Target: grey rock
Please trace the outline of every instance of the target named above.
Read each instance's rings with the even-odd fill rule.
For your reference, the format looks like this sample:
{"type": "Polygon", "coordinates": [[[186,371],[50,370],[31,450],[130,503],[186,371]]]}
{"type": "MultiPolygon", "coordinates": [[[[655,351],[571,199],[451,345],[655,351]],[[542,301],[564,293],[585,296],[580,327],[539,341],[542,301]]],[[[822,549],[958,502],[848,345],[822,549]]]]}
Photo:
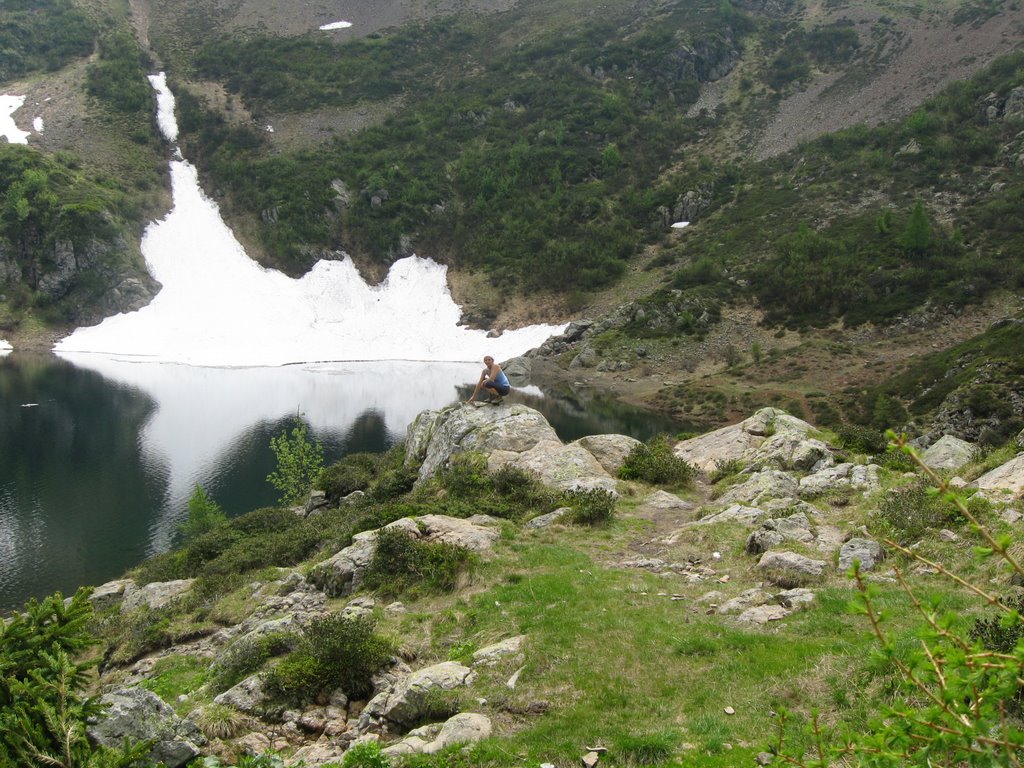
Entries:
{"type": "Polygon", "coordinates": [[[592,454],[608,474],[614,477],[623,465],[626,458],[635,447],[641,442],[629,436],[614,434],[604,434],[584,437],[570,444],[577,444],[592,454]]]}
{"type": "Polygon", "coordinates": [[[722,615],[740,613],[750,608],[767,604],[774,598],[767,592],[758,588],[754,588],[745,591],[738,596],[727,601],[719,605],[716,612],[722,615]]]}
{"type": "Polygon", "coordinates": [[[96,612],[101,612],[122,603],[125,593],[137,589],[134,581],[130,579],[122,579],[108,582],[95,588],[89,598],[96,612]]]}
{"type": "Polygon", "coordinates": [[[747,554],[756,555],[769,551],[785,542],[785,537],[780,533],[776,531],[762,528],[750,534],[745,545],[745,551],[747,554]]]}
{"type": "Polygon", "coordinates": [[[518,635],[480,649],[473,653],[473,666],[491,666],[510,656],[517,656],[521,654],[522,645],[527,637],[523,635],[518,635]]]}
{"type": "Polygon", "coordinates": [[[824,561],[812,559],[796,553],[783,551],[773,551],[763,554],[758,564],[758,569],[765,573],[767,579],[778,586],[795,586],[807,579],[817,579],[823,575],[826,565],[824,561]]]}
{"type": "Polygon", "coordinates": [[[360,716],[360,729],[366,731],[372,728],[374,723],[391,723],[401,726],[407,726],[422,720],[435,696],[440,692],[453,690],[469,684],[473,678],[472,670],[456,662],[445,662],[421,669],[399,679],[372,698],[367,704],[360,716]]]}
{"type": "Polygon", "coordinates": [[[784,607],[792,610],[803,608],[810,605],[815,600],[815,595],[811,590],[804,588],[795,588],[782,591],[775,596],[776,601],[784,607]]]}
{"type": "Polygon", "coordinates": [[[547,527],[560,521],[573,510],[569,507],[562,507],[551,512],[531,519],[525,523],[524,527],[530,529],[539,529],[547,527]]]}
{"type": "Polygon", "coordinates": [[[164,607],[185,594],[191,587],[194,579],[184,579],[164,582],[153,582],[137,588],[126,588],[122,605],[122,611],[127,612],[145,605],[152,610],[164,607]]]}
{"type": "Polygon", "coordinates": [[[932,445],[921,455],[921,459],[926,466],[938,470],[955,470],[972,460],[977,451],[977,447],[971,443],[950,435],[945,435],[932,445]]]}
{"type": "Polygon", "coordinates": [[[587,490],[598,489],[617,494],[615,478],[611,477],[592,454],[577,443],[563,445],[556,439],[542,440],[527,450],[517,453],[505,450],[497,450],[491,453],[488,462],[488,468],[493,471],[503,466],[510,465],[536,474],[543,484],[561,490],[587,490]]]}
{"type": "Polygon", "coordinates": [[[406,464],[421,462],[419,476],[421,480],[429,478],[455,454],[466,452],[478,452],[488,455],[497,450],[519,453],[527,451],[543,441],[558,441],[556,432],[539,412],[520,404],[499,407],[477,408],[463,404],[436,411],[425,411],[416,418],[407,431],[406,464]]]}
{"type": "Polygon", "coordinates": [[[848,487],[865,491],[874,491],[880,489],[880,483],[877,465],[856,465],[849,463],[843,463],[814,473],[800,479],[799,484],[799,493],[803,496],[811,496],[848,487]]]}
{"type": "Polygon", "coordinates": [[[987,497],[1000,501],[1007,501],[1024,497],[1024,454],[1021,454],[1002,465],[984,474],[971,484],[985,492],[987,497]]]}
{"type": "Polygon", "coordinates": [[[220,694],[214,698],[214,703],[231,707],[248,714],[258,715],[262,714],[268,699],[263,687],[263,679],[261,674],[255,674],[243,680],[228,690],[220,694]]]}
{"type": "Polygon", "coordinates": [[[737,522],[747,525],[756,525],[769,514],[762,508],[738,504],[734,504],[726,509],[716,514],[705,517],[693,523],[695,525],[707,525],[728,522],[737,522]]]}
{"type": "Polygon", "coordinates": [[[179,718],[170,706],[165,703],[153,692],[140,688],[123,688],[112,691],[101,696],[101,701],[106,707],[105,714],[87,725],[87,733],[92,741],[111,748],[121,747],[126,738],[132,741],[155,741],[149,756],[155,762],[164,762],[168,768],[180,768],[199,754],[199,746],[205,744],[205,740],[195,723],[179,718]]]}
{"type": "Polygon", "coordinates": [[[752,475],[744,482],[730,488],[716,501],[720,504],[748,503],[756,506],[769,500],[795,496],[799,490],[799,485],[797,480],[787,473],[776,470],[766,469],[752,475]]]}
{"type": "Polygon", "coordinates": [[[741,613],[737,618],[738,621],[756,624],[765,624],[783,619],[791,613],[783,606],[776,604],[766,604],[749,608],[741,613]]]}
{"type": "Polygon", "coordinates": [[[861,570],[866,571],[872,570],[884,557],[884,551],[879,543],[871,540],[860,538],[853,538],[843,544],[840,550],[838,564],[839,571],[844,572],[850,569],[855,561],[859,561],[861,570]]]}

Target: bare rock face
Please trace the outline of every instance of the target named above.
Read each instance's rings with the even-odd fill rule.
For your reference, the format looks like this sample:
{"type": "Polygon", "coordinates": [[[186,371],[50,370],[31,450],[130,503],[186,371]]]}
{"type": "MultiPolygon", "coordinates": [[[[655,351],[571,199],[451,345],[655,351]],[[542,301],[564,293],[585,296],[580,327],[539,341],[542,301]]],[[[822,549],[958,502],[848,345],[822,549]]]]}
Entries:
{"type": "Polygon", "coordinates": [[[400,678],[372,698],[360,715],[359,730],[366,732],[379,728],[385,728],[390,724],[404,728],[422,721],[438,694],[468,685],[473,681],[474,673],[468,668],[455,662],[443,662],[414,672],[400,678]]]}
{"type": "Polygon", "coordinates": [[[127,612],[144,605],[154,610],[165,606],[188,592],[194,580],[190,579],[184,579],[165,582],[152,582],[141,587],[135,588],[134,583],[127,585],[123,591],[122,611],[127,612]]]}
{"type": "Polygon", "coordinates": [[[491,454],[488,464],[490,470],[495,470],[507,464],[536,474],[545,485],[562,490],[587,490],[598,489],[616,493],[616,480],[611,476],[591,453],[578,443],[563,445],[556,439],[541,441],[527,451],[519,453],[508,451],[496,451],[491,454]]]}
{"type": "Polygon", "coordinates": [[[584,437],[574,441],[594,456],[608,474],[616,477],[619,470],[623,465],[627,456],[641,442],[633,438],[624,435],[609,434],[584,437]]]}

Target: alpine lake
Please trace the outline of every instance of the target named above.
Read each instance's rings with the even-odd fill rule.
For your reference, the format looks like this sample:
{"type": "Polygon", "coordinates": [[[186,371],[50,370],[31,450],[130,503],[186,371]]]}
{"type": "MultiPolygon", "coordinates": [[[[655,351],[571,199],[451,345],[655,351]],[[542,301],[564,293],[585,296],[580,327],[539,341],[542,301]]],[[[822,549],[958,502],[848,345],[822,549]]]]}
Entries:
{"type": "MultiPolygon", "coordinates": [[[[39,598],[58,590],[69,596],[79,585],[97,585],[119,576],[148,556],[174,547],[187,514],[187,502],[198,484],[231,516],[278,503],[278,492],[266,481],[276,462],[269,440],[293,427],[297,418],[307,425],[310,438],[322,444],[326,464],[352,452],[385,450],[404,439],[408,424],[423,410],[441,408],[469,397],[479,365],[381,362],[281,366],[276,368],[209,368],[75,356],[72,361],[51,355],[14,352],[0,359],[0,614],[18,608],[30,597],[39,598]]],[[[510,399],[540,410],[565,442],[590,434],[623,433],[643,440],[660,433],[675,433],[681,426],[650,413],[584,392],[557,392],[533,385],[516,389],[510,399]]]]}

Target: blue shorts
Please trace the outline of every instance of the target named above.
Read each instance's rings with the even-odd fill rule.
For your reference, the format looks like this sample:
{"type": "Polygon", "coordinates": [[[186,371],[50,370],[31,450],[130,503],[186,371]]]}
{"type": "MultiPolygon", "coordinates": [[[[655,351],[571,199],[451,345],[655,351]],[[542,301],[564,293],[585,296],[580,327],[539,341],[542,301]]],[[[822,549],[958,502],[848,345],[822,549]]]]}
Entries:
{"type": "Polygon", "coordinates": [[[509,394],[510,390],[510,386],[503,386],[491,381],[484,382],[484,389],[493,391],[502,396],[509,394]]]}

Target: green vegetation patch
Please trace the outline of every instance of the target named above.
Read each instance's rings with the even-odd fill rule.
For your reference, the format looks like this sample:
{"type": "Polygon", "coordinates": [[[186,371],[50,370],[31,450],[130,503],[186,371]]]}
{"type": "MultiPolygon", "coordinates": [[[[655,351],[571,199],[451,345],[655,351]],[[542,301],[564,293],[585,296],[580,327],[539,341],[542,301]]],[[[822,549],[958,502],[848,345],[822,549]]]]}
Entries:
{"type": "Polygon", "coordinates": [[[0,82],[15,79],[36,71],[55,71],[72,60],[92,54],[97,29],[87,16],[69,0],[5,0],[3,7],[3,19],[0,25],[0,82]]]}

